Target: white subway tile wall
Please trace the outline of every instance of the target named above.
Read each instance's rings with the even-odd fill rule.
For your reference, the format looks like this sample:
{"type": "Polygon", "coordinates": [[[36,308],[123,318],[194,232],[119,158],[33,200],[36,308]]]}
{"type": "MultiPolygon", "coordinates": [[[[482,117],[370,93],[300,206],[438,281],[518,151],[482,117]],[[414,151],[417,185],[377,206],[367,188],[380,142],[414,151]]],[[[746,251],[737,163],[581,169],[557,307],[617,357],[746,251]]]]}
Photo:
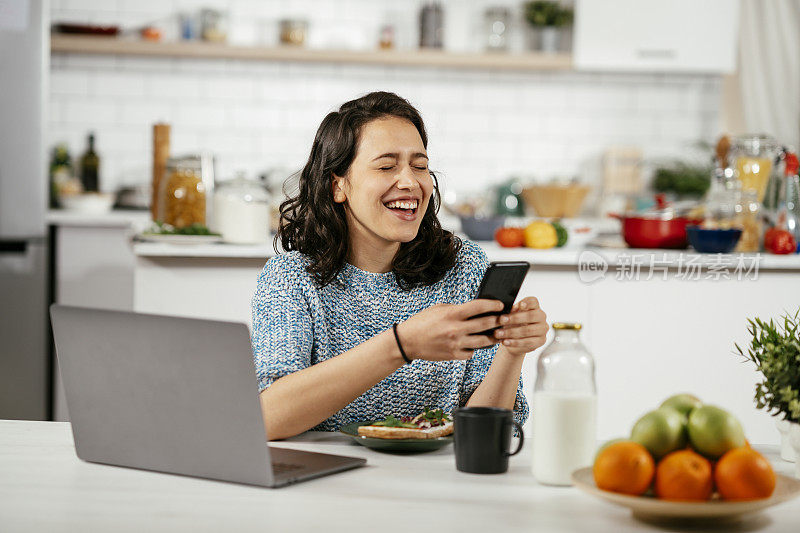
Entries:
{"type": "MultiPolygon", "coordinates": [[[[149,180],[151,164],[151,125],[159,120],[172,124],[172,153],[210,150],[216,155],[218,174],[224,178],[239,170],[253,176],[273,167],[298,169],[305,163],[316,129],[324,116],[346,101],[373,90],[391,90],[410,100],[420,110],[428,128],[431,168],[440,171],[444,188],[474,192],[512,176],[545,179],[555,176],[577,176],[589,183],[599,183],[602,152],[611,145],[637,145],[650,160],[692,154],[697,140],[711,141],[718,134],[721,78],[703,75],[625,74],[558,72],[497,72],[470,70],[197,59],[145,58],[55,54],[51,65],[49,143],[66,142],[75,157],[84,151],[87,133],[94,130],[102,160],[102,189],[108,190],[149,180]]],[[[256,25],[258,31],[275,27],[279,19],[289,16],[308,19],[311,34],[325,35],[325,28],[345,28],[362,36],[353,42],[375,42],[379,26],[390,19],[396,26],[399,45],[412,46],[417,41],[416,26],[420,0],[406,0],[401,4],[388,0],[230,0],[189,2],[184,0],[52,0],[52,21],[119,24],[126,28],[154,22],[168,30],[176,25],[174,13],[215,6],[230,12],[231,31],[245,24],[256,25]]],[[[479,50],[483,10],[487,5],[506,4],[518,11],[519,2],[453,0],[445,2],[446,16],[471,24],[469,32],[455,30],[446,42],[449,50],[479,50]]]]}

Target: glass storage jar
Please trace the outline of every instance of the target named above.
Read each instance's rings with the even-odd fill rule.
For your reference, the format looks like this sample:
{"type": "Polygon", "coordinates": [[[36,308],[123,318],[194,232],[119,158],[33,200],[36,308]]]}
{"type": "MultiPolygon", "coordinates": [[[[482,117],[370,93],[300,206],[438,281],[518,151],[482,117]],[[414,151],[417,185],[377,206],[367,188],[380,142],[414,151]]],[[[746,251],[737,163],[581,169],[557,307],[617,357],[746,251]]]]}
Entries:
{"type": "Polygon", "coordinates": [[[553,323],[554,339],[540,355],[537,364],[537,376],[532,399],[533,427],[533,475],[540,483],[555,485],[571,485],[571,472],[579,468],[591,465],[596,443],[596,392],[594,359],[580,340],[579,334],[582,327],[579,323],[558,323],[553,323]]]}
{"type": "Polygon", "coordinates": [[[796,154],[789,152],[786,156],[784,175],[779,193],[778,206],[778,212],[776,222],[776,227],[789,231],[794,237],[796,242],[800,244],[800,178],[798,171],[800,164],[796,154]]]}
{"type": "Polygon", "coordinates": [[[772,170],[774,162],[781,148],[774,138],[764,135],[735,136],[732,141],[729,158],[733,163],[743,191],[751,190],[756,191],[756,198],[757,202],[763,202],[767,186],[772,170]]]}
{"type": "Polygon", "coordinates": [[[194,224],[206,225],[206,187],[202,180],[200,160],[192,158],[171,158],[167,161],[166,178],[161,180],[158,200],[157,221],[178,228],[188,227],[194,224]]]}
{"type": "Polygon", "coordinates": [[[217,184],[214,196],[214,230],[221,234],[225,242],[240,244],[255,244],[269,242],[271,198],[265,187],[258,181],[247,179],[243,173],[238,173],[234,179],[217,184]]]}
{"type": "Polygon", "coordinates": [[[508,34],[510,19],[510,12],[507,8],[501,7],[489,7],[484,14],[484,22],[486,34],[486,39],[485,46],[488,51],[506,51],[508,47],[508,34]]]}

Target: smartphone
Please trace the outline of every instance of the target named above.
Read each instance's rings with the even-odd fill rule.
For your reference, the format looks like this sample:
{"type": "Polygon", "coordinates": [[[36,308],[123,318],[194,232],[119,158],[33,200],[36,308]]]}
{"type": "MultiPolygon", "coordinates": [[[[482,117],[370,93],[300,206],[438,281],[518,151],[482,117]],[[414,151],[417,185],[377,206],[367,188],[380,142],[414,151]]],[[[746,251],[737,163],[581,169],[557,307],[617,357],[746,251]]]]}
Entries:
{"type": "MultiPolygon", "coordinates": [[[[516,299],[525,277],[530,267],[530,263],[523,261],[515,261],[513,262],[492,262],[483,276],[476,299],[489,299],[500,300],[504,305],[503,311],[491,312],[476,315],[470,318],[477,318],[487,316],[496,316],[509,313],[516,299]]],[[[475,334],[490,336],[496,328],[492,328],[475,334]]]]}

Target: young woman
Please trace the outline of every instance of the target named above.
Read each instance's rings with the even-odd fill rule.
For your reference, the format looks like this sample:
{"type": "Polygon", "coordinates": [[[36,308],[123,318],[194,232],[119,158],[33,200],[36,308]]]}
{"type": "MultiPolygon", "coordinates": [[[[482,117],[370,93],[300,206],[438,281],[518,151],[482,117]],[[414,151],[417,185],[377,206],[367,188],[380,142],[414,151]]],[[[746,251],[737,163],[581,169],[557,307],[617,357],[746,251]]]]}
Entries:
{"type": "Polygon", "coordinates": [[[420,114],[409,102],[392,93],[376,92],[346,103],[325,117],[316,134],[307,163],[300,174],[298,193],[281,205],[281,226],[277,236],[286,252],[270,259],[259,277],[253,301],[253,348],[265,425],[270,439],[288,438],[310,429],[333,431],[350,422],[418,414],[427,406],[450,412],[461,405],[511,408],[520,424],[527,418],[528,408],[522,389],[521,368],[525,354],[543,345],[548,325],[535,297],[523,298],[508,315],[470,319],[480,313],[503,310],[499,300],[473,300],[489,261],[481,248],[442,229],[437,218],[440,197],[435,177],[428,167],[427,136],[420,114]],[[496,326],[501,326],[492,337],[473,334],[496,326]]]}

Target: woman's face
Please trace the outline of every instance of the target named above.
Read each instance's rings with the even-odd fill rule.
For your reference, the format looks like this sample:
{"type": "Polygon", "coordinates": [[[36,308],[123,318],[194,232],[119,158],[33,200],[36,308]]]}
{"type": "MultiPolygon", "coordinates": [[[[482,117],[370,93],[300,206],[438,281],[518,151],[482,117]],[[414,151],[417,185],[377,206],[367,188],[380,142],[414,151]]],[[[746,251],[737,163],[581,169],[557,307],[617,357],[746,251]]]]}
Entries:
{"type": "Polygon", "coordinates": [[[428,169],[428,160],[422,140],[415,126],[408,120],[396,117],[386,117],[368,122],[362,129],[355,157],[346,176],[334,178],[334,201],[345,204],[349,229],[356,245],[365,241],[375,245],[408,242],[415,238],[433,191],[433,180],[428,169]]]}

